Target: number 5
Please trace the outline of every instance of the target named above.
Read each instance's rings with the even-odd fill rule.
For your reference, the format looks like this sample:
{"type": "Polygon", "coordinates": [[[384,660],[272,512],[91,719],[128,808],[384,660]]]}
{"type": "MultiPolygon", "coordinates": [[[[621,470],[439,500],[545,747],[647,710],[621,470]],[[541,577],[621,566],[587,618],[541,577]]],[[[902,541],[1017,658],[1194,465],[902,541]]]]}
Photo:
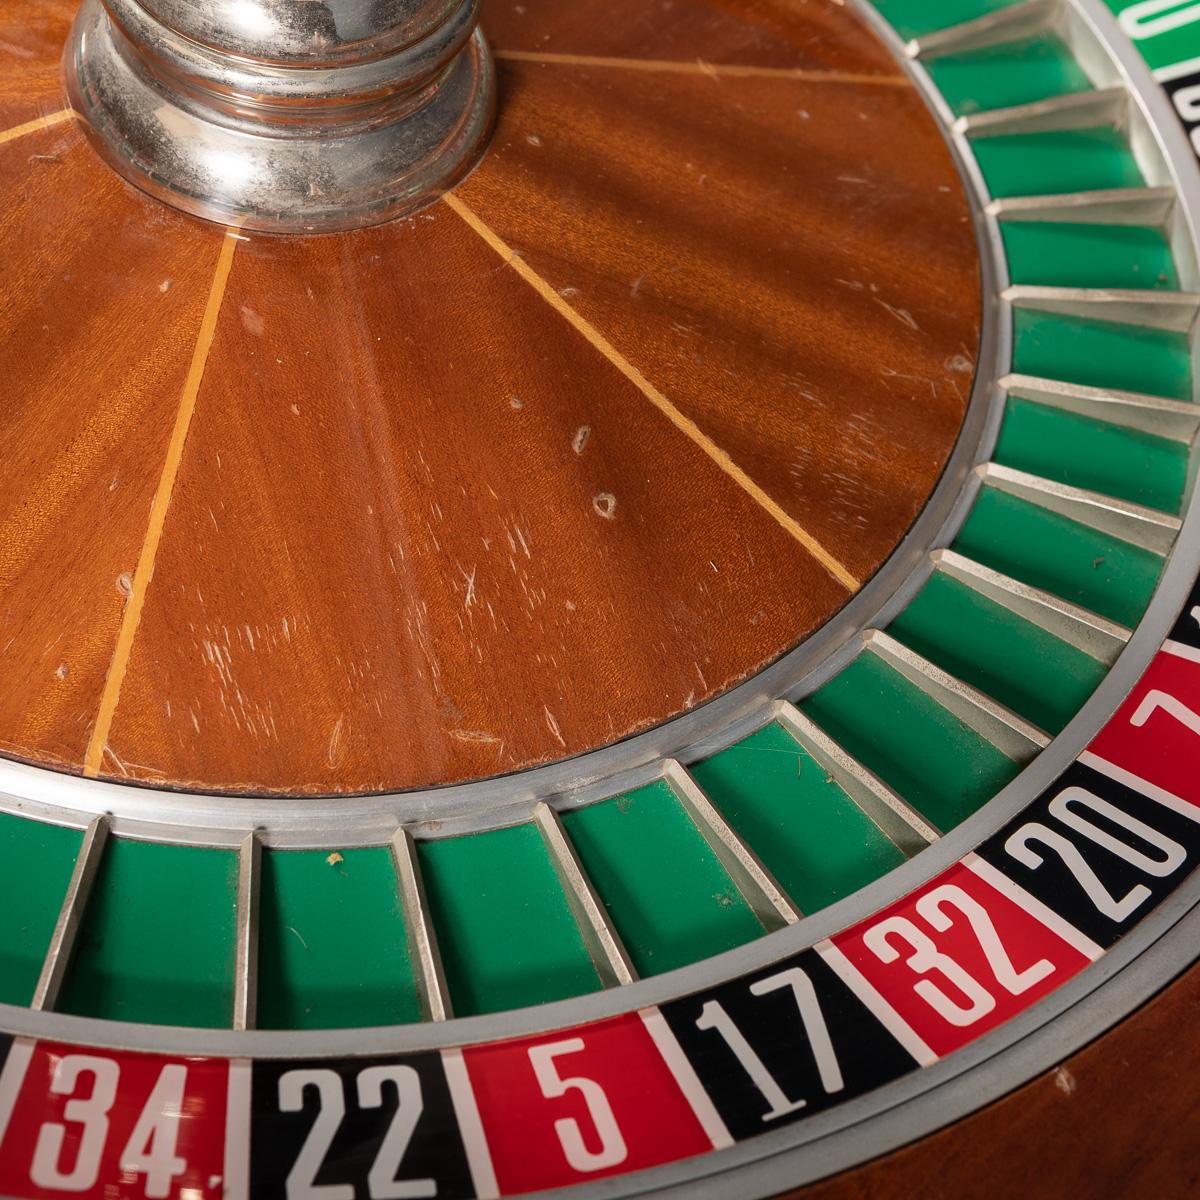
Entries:
{"type": "Polygon", "coordinates": [[[590,1172],[615,1166],[625,1161],[628,1151],[609,1102],[602,1088],[594,1080],[578,1077],[560,1077],[554,1058],[583,1051],[586,1045],[581,1037],[530,1048],[528,1054],[543,1095],[550,1099],[562,1097],[572,1090],[580,1091],[600,1140],[600,1151],[591,1151],[585,1144],[578,1122],[572,1118],[557,1119],[554,1126],[568,1163],[575,1171],[590,1172]]]}

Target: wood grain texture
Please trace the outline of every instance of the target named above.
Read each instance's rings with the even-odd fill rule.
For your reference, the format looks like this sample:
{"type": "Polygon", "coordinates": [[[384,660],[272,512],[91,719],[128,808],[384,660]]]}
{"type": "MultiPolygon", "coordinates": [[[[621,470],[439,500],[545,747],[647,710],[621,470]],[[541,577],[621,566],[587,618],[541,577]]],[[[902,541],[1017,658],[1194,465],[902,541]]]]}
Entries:
{"type": "MultiPolygon", "coordinates": [[[[137,198],[79,150],[75,173],[39,175],[15,249],[22,306],[38,295],[30,274],[73,280],[72,304],[59,297],[41,359],[9,338],[15,368],[37,376],[10,414],[59,435],[90,406],[112,434],[95,452],[129,487],[111,501],[82,467],[59,483],[51,442],[30,456],[31,487],[49,496],[37,532],[54,567],[27,563],[6,593],[27,645],[0,710],[0,745],[33,760],[77,770],[108,671],[116,671],[88,766],[108,777],[218,790],[329,793],[417,788],[506,773],[606,745],[668,719],[748,678],[826,621],[893,550],[935,483],[961,425],[979,333],[976,249],[954,168],[929,114],[872,36],[834,0],[794,4],[703,1],[617,14],[540,2],[528,9],[563,53],[626,53],[871,76],[861,82],[503,62],[502,117],[493,152],[459,194],[469,209],[440,205],[408,222],[327,239],[245,239],[235,260],[178,466],[150,517],[222,234],[137,198]],[[50,633],[32,595],[92,639],[62,677],[45,675],[50,633]],[[124,597],[114,585],[142,556],[146,591],[117,646],[124,597]],[[61,539],[91,556],[86,570],[62,558],[61,539]],[[584,39],[608,25],[634,41],[584,39]]],[[[14,143],[0,182],[22,188],[35,134],[14,143]]],[[[495,0],[487,11],[498,42],[519,14],[495,0]]]]}
{"type": "Polygon", "coordinates": [[[939,475],[964,414],[978,347],[980,298],[974,231],[951,159],[915,92],[773,80],[648,75],[509,62],[501,69],[504,115],[491,155],[457,194],[701,428],[859,578],[868,577],[911,524],[939,475]]]}
{"type": "Polygon", "coordinates": [[[791,1200],[986,1200],[1011,1197],[1039,1200],[1126,1198],[1130,1200],[1190,1200],[1200,1192],[1200,1119],[1195,1082],[1200,1073],[1200,1040],[1192,1034],[1200,1020],[1200,969],[1195,967],[1129,1019],[1054,1070],[988,1108],[938,1134],[846,1174],[791,1194],[791,1200]]]}
{"type": "Polygon", "coordinates": [[[60,59],[77,6],[76,0],[5,0],[0,6],[0,130],[63,108],[66,104],[60,72],[60,59]]]}
{"type": "Polygon", "coordinates": [[[148,510],[221,232],[180,218],[127,188],[97,161],[73,125],[64,125],[0,147],[0,263],[0,444],[5,468],[0,473],[0,671],[0,750],[72,770],[78,769],[95,715],[126,596],[122,577],[133,570],[146,526],[148,510]]]}
{"type": "Polygon", "coordinates": [[[558,318],[447,208],[349,238],[245,243],[229,284],[225,320],[212,354],[110,745],[139,774],[219,787],[316,791],[407,787],[511,770],[605,743],[720,691],[775,655],[842,602],[846,593],[574,331],[558,318]]]}
{"type": "Polygon", "coordinates": [[[485,6],[484,28],[498,52],[513,51],[747,65],[774,68],[845,72],[892,76],[900,73],[896,62],[878,41],[864,37],[860,20],[840,4],[822,0],[675,0],[666,3],[638,0],[493,0],[485,6]]]}

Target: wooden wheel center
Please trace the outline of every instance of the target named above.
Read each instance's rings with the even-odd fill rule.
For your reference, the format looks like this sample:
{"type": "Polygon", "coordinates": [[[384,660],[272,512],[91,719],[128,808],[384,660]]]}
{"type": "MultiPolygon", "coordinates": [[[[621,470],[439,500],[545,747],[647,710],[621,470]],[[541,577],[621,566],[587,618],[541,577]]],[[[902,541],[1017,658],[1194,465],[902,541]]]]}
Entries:
{"type": "MultiPolygon", "coordinates": [[[[19,403],[2,418],[0,446],[23,469],[0,480],[0,510],[13,514],[5,544],[29,549],[20,571],[5,573],[0,645],[8,645],[0,740],[8,753],[46,766],[119,780],[190,789],[306,795],[423,788],[512,773],[616,743],[720,696],[793,648],[836,614],[895,550],[932,493],[963,425],[980,339],[979,263],[973,221],[954,161],[919,93],[867,26],[840,3],[707,5],[705,20],[647,19],[642,3],[532,1],[484,4],[483,23],[499,64],[500,124],[484,164],[443,202],[405,220],[320,238],[264,238],[195,221],[124,186],[66,121],[0,150],[0,177],[39,172],[37,192],[13,186],[0,249],[18,281],[0,364],[19,403]]],[[[80,21],[104,17],[88,0],[80,21]]]]}

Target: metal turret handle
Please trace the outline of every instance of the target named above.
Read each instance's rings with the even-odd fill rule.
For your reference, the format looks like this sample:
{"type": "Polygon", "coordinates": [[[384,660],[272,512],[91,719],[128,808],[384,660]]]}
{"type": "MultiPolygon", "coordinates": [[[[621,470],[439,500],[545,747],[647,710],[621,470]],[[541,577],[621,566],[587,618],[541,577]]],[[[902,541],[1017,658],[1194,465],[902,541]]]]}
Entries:
{"type": "Polygon", "coordinates": [[[64,56],[68,96],[100,153],[123,177],[169,204],[209,219],[268,232],[325,232],[365,226],[411,212],[429,203],[468,172],[483,152],[494,115],[494,78],[490,54],[478,26],[480,0],[83,0],[64,56]]]}

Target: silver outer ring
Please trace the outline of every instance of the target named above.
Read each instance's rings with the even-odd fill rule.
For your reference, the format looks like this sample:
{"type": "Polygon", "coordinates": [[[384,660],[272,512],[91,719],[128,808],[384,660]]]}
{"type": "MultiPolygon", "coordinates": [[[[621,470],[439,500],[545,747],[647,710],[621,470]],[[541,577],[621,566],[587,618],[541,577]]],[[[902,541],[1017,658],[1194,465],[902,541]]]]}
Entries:
{"type": "MultiPolygon", "coordinates": [[[[1200,876],[1200,871],[1094,964],[1035,1006],[964,1049],[864,1096],[784,1130],[759,1136],[724,1150],[626,1176],[575,1186],[571,1193],[585,1200],[646,1194],[711,1200],[730,1195],[734,1170],[738,1196],[764,1197],[814,1181],[929,1134],[1023,1084],[1116,1024],[1194,961],[1200,932],[1200,876]]],[[[1200,503],[1193,503],[1148,611],[1103,685],[1050,747],[982,810],[926,851],[866,889],[797,925],[687,968],[590,996],[507,1013],[426,1024],[368,1029],[280,1033],[215,1031],[126,1024],[0,1005],[0,1028],[20,1036],[116,1049],[221,1057],[346,1057],[400,1053],[487,1042],[570,1028],[717,986],[790,956],[908,894],[953,864],[1022,810],[1071,764],[1147,668],[1200,574],[1200,503]]],[[[1103,46],[1150,128],[1167,165],[1193,245],[1200,229],[1200,165],[1164,93],[1101,0],[1065,0],[1091,35],[1103,46]]],[[[862,0],[850,0],[895,50],[899,39],[862,0]]]]}
{"type": "Polygon", "coordinates": [[[266,847],[322,849],[385,845],[402,824],[418,837],[453,836],[527,822],[543,800],[562,812],[607,799],[660,778],[664,759],[676,759],[686,765],[715,754],[769,722],[778,699],[796,700],[818,689],[860,651],[864,630],[885,625],[906,606],[930,575],[929,553],[951,545],[970,511],[980,485],[974,468],[990,461],[1003,417],[1005,397],[997,382],[1008,370],[1012,349],[1012,312],[1003,294],[1009,283],[998,221],[986,212],[988,192],[963,132],[953,130],[954,118],[923,69],[909,60],[898,37],[866,4],[851,0],[917,85],[949,146],[970,205],[979,253],[983,305],[978,366],[962,429],[941,476],[921,514],[885,563],[858,593],[811,637],[745,682],[685,714],[616,744],[515,774],[456,785],[402,792],[296,798],[278,794],[238,795],[169,790],[135,783],[84,778],[9,759],[0,759],[0,811],[83,830],[96,815],[109,815],[112,832],[124,838],[234,849],[254,830],[266,847]]]}

